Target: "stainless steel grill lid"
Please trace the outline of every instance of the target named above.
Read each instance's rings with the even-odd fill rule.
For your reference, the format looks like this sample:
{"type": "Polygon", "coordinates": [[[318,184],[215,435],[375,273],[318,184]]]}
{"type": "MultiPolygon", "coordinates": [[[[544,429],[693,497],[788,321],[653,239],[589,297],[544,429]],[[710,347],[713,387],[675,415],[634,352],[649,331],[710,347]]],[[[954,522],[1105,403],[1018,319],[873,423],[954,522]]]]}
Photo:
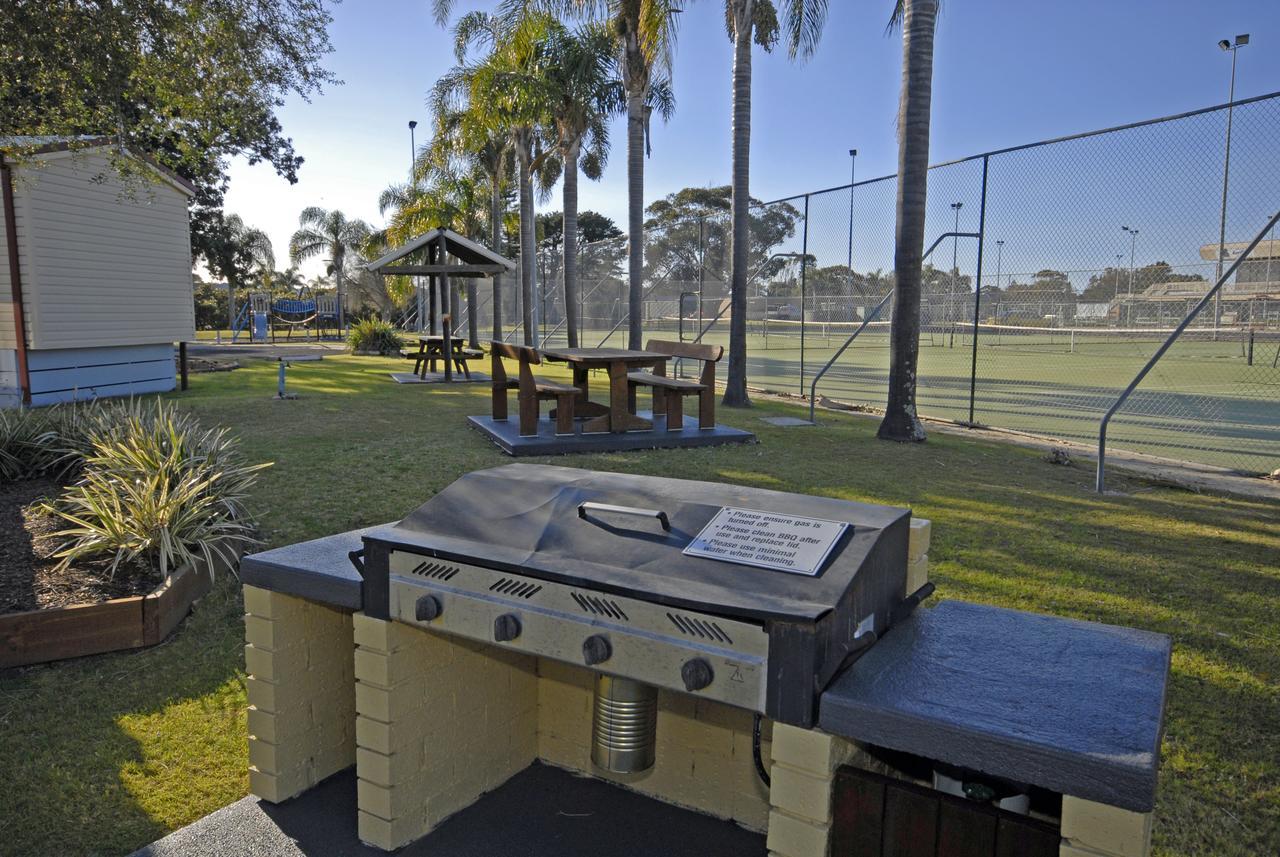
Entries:
{"type": "Polygon", "coordinates": [[[524,464],[514,464],[466,474],[395,525],[374,531],[366,538],[432,556],[467,562],[676,606],[762,620],[815,621],[836,607],[860,574],[901,576],[901,569],[882,562],[880,545],[891,526],[902,543],[909,510],[732,485],[524,464]],[[722,507],[729,506],[851,523],[817,578],[685,555],[681,552],[722,507]],[[579,517],[579,506],[585,502],[664,511],[670,522],[669,532],[655,519],[605,512],[579,517]]]}

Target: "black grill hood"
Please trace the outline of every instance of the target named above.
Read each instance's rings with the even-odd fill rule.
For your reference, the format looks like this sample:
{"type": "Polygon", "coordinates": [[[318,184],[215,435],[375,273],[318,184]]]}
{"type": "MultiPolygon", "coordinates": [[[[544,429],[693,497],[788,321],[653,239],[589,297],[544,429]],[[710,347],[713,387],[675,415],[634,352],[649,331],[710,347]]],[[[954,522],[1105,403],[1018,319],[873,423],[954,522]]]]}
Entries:
{"type": "MultiPolygon", "coordinates": [[[[524,464],[514,464],[464,475],[398,523],[369,532],[365,541],[439,558],[472,563],[549,580],[736,618],[814,622],[836,608],[860,575],[896,575],[900,586],[910,510],[724,484],[524,464]],[[852,523],[817,578],[685,555],[680,552],[724,505],[852,523]],[[671,532],[664,532],[657,520],[606,514],[580,519],[577,508],[584,501],[661,510],[669,516],[671,532]]],[[[893,583],[876,580],[876,589],[893,583]]]]}

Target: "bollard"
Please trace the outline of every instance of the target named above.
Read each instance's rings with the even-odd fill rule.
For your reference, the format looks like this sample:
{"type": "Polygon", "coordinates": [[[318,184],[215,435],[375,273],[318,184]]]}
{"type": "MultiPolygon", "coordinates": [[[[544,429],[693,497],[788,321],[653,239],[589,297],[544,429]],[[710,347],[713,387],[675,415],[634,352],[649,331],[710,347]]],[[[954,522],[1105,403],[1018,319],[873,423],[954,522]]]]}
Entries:
{"type": "Polygon", "coordinates": [[[279,364],[278,373],[277,394],[272,398],[275,400],[292,400],[297,398],[296,394],[286,392],[286,367],[288,362],[282,357],[278,358],[279,364]]]}

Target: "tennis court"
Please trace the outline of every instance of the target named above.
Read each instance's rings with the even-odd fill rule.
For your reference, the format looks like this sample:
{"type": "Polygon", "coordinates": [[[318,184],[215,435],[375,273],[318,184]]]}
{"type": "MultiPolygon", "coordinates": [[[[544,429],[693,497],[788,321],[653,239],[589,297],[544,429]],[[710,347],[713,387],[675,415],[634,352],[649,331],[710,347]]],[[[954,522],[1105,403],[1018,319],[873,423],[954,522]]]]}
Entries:
{"type": "MultiPolygon", "coordinates": [[[[1190,329],[1159,362],[1110,425],[1109,436],[1112,447],[1264,474],[1280,466],[1280,373],[1276,368],[1280,331],[1254,331],[1249,363],[1249,331],[1237,328],[1190,329]]],[[[973,420],[982,425],[1095,444],[1100,418],[1168,335],[1165,328],[1055,328],[984,324],[980,326],[973,389],[973,420]]],[[[857,325],[849,322],[805,322],[802,340],[799,321],[769,320],[750,323],[748,341],[748,384],[759,389],[807,396],[813,378],[857,325]]],[[[917,406],[924,416],[968,422],[969,418],[971,374],[974,364],[972,325],[926,325],[921,333],[917,406]]],[[[882,408],[886,396],[888,372],[888,323],[872,322],[820,381],[817,394],[859,405],[882,408]]],[[[656,335],[678,337],[677,323],[647,321],[646,329],[656,335]]],[[[727,325],[722,322],[709,329],[703,341],[727,346],[727,325]]],[[[593,345],[606,336],[608,330],[584,332],[584,341],[593,345]]],[[[694,326],[686,321],[685,339],[695,336],[694,326]]]]}

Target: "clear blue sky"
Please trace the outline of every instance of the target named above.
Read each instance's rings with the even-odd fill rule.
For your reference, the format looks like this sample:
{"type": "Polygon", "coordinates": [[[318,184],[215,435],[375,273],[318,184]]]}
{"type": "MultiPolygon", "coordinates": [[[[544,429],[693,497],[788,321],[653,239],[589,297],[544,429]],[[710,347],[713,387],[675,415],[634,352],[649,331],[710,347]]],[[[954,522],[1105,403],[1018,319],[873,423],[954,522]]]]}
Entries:
{"type": "MultiPolygon", "coordinates": [[[[1222,38],[1249,31],[1253,43],[1240,51],[1237,99],[1280,89],[1280,4],[1263,0],[1083,0],[1073,3],[952,0],[943,4],[936,44],[931,162],[937,162],[996,148],[1189,110],[1226,101],[1230,61],[1214,44],[1222,38]]],[[[407,120],[418,119],[419,145],[431,126],[424,93],[452,61],[450,37],[431,20],[428,0],[350,0],[335,8],[329,66],[344,83],[307,103],[293,98],[279,111],[285,130],[305,159],[298,185],[290,186],[267,167],[233,163],[226,207],[271,234],[281,268],[287,263],[287,242],[304,205],[321,205],[379,224],[376,197],[385,186],[406,176],[410,154],[407,120]]],[[[832,1],[827,27],[815,58],[804,64],[791,64],[782,50],[770,56],[757,49],[754,65],[752,195],[765,200],[848,182],[850,147],[858,148],[858,179],[893,173],[896,165],[895,117],[899,86],[901,39],[884,33],[891,2],[832,1]]],[[[730,44],[724,32],[722,0],[690,0],[682,17],[674,76],[677,110],[670,123],[653,125],[653,153],[646,166],[647,202],[683,187],[726,184],[730,165],[730,44]]],[[[621,123],[615,125],[613,159],[601,183],[582,182],[581,205],[625,222],[625,143],[621,123]]],[[[493,8],[493,2],[458,3],[463,8],[493,8]]],[[[544,209],[560,208],[555,198],[544,209]]]]}

